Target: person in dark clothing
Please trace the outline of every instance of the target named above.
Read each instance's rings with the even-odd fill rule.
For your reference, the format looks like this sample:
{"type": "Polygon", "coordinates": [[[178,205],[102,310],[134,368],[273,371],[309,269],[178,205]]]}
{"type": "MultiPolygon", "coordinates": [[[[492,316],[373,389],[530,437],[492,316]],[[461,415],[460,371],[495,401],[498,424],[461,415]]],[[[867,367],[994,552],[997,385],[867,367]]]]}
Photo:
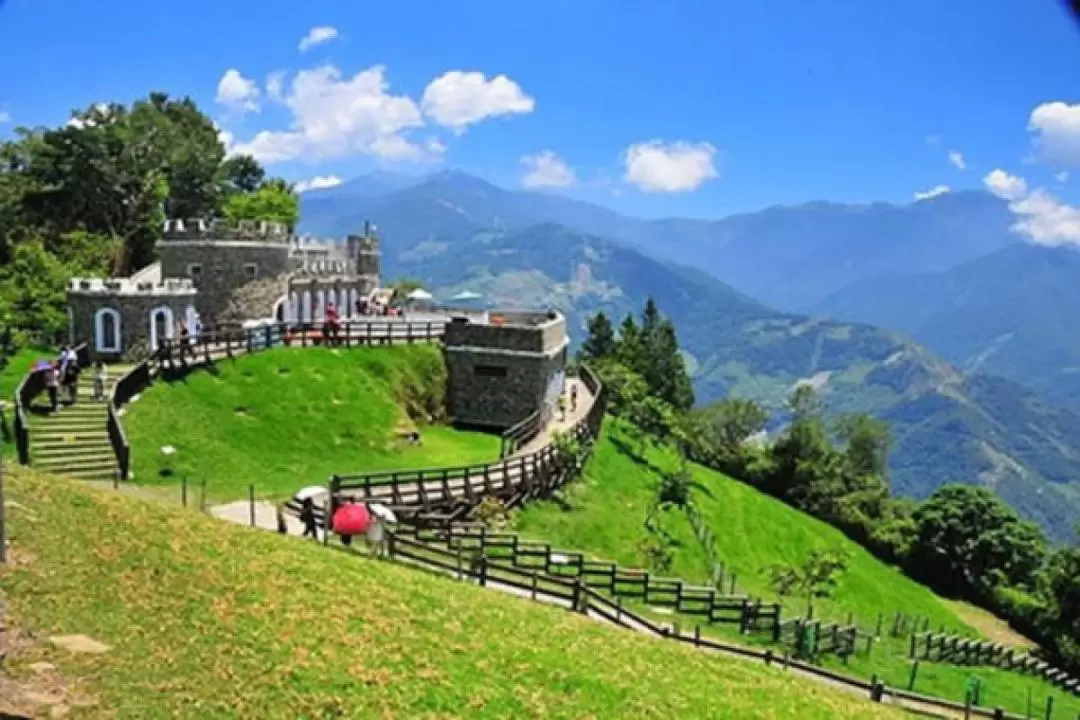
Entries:
{"type": "Polygon", "coordinates": [[[341,542],[344,547],[351,547],[352,543],[353,536],[348,534],[341,534],[341,542]]]}
{"type": "Polygon", "coordinates": [[[58,368],[58,364],[54,362],[44,369],[44,380],[48,395],[50,404],[51,412],[56,412],[58,408],[58,377],[59,373],[58,368]]]}
{"type": "Polygon", "coordinates": [[[299,518],[304,526],[303,538],[310,537],[314,539],[318,539],[317,529],[318,525],[315,516],[313,500],[309,497],[303,500],[299,518]]]}
{"type": "Polygon", "coordinates": [[[578,389],[577,385],[571,385],[570,396],[571,411],[576,411],[577,407],[578,399],[578,389]]]}

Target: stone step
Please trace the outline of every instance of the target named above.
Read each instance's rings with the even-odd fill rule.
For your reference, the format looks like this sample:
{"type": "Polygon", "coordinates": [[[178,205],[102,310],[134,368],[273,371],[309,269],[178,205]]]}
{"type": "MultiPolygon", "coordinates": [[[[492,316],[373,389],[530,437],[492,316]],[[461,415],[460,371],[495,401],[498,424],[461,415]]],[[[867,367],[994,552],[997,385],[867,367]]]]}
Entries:
{"type": "Polygon", "coordinates": [[[92,402],[80,402],[70,405],[61,404],[56,412],[45,416],[39,416],[43,419],[50,419],[68,417],[106,417],[108,405],[104,402],[92,402]]]}
{"type": "Polygon", "coordinates": [[[35,459],[42,457],[70,456],[102,451],[112,452],[112,446],[107,435],[83,439],[76,442],[57,441],[53,440],[46,442],[31,441],[31,456],[35,459]]]}
{"type": "Polygon", "coordinates": [[[114,463],[110,466],[106,467],[104,466],[66,470],[61,473],[54,471],[48,471],[58,474],[62,474],[66,476],[83,480],[114,480],[118,471],[118,466],[114,463]]]}
{"type": "Polygon", "coordinates": [[[47,431],[59,432],[69,430],[92,430],[105,429],[106,417],[102,416],[90,416],[86,417],[76,417],[58,418],[29,423],[30,432],[47,431]]]}
{"type": "Polygon", "coordinates": [[[78,455],[69,455],[49,456],[38,454],[32,456],[32,466],[43,471],[56,472],[106,466],[116,466],[116,457],[108,447],[102,453],[92,449],[78,455]]]}

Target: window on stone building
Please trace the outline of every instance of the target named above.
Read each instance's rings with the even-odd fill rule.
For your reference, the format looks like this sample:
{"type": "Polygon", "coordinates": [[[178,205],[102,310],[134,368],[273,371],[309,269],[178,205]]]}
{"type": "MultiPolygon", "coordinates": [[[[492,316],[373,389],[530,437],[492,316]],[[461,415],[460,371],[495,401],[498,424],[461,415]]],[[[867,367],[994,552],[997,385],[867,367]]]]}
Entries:
{"type": "Polygon", "coordinates": [[[474,368],[474,374],[478,376],[500,378],[506,377],[507,373],[507,368],[503,366],[483,365],[476,365],[474,368]]]}
{"type": "Polygon", "coordinates": [[[244,274],[245,280],[249,282],[257,279],[258,271],[258,267],[256,263],[245,263],[244,268],[244,274]]]}
{"type": "Polygon", "coordinates": [[[202,264],[194,263],[188,265],[188,274],[196,288],[200,283],[202,272],[202,264]]]}
{"type": "Polygon", "coordinates": [[[99,352],[115,353],[121,351],[120,315],[117,310],[110,308],[101,308],[95,314],[95,349],[99,352]]]}

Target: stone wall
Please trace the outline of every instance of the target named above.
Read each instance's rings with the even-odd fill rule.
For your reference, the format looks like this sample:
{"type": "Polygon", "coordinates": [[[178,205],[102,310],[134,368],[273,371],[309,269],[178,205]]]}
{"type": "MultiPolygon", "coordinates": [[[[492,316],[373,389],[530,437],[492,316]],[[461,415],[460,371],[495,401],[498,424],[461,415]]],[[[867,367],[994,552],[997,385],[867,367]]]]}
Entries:
{"type": "Polygon", "coordinates": [[[545,314],[530,315],[528,319],[542,321],[535,325],[488,325],[457,320],[447,323],[444,343],[448,374],[447,404],[449,415],[459,424],[482,426],[500,430],[510,427],[541,408],[553,380],[565,372],[567,340],[564,319],[560,314],[552,318],[545,314]]]}
{"type": "Polygon", "coordinates": [[[289,286],[289,278],[286,274],[262,279],[247,284],[234,291],[228,304],[219,317],[221,323],[241,323],[247,320],[273,318],[279,301],[287,294],[289,286]]]}
{"type": "Polygon", "coordinates": [[[492,351],[470,350],[446,347],[445,354],[448,371],[447,400],[448,413],[456,423],[500,430],[505,430],[529,416],[543,405],[548,388],[554,378],[565,370],[566,353],[565,349],[552,355],[514,355],[492,351]]]}
{"type": "Polygon", "coordinates": [[[113,295],[69,293],[68,298],[72,338],[75,343],[86,341],[93,359],[116,360],[145,354],[155,336],[151,326],[151,312],[159,314],[157,339],[174,337],[177,333],[176,327],[179,321],[188,317],[189,308],[194,308],[195,297],[192,292],[173,295],[113,295]],[[119,313],[120,346],[115,350],[100,347],[98,335],[95,324],[95,319],[101,309],[111,309],[119,313]]]}
{"type": "Polygon", "coordinates": [[[162,267],[162,275],[166,278],[176,277],[191,278],[190,266],[197,263],[201,268],[201,274],[196,283],[198,290],[196,305],[206,327],[210,327],[223,321],[222,315],[238,289],[252,281],[247,266],[252,263],[255,267],[255,281],[279,276],[290,271],[289,247],[285,243],[236,240],[225,241],[203,240],[167,240],[158,244],[162,267]]]}

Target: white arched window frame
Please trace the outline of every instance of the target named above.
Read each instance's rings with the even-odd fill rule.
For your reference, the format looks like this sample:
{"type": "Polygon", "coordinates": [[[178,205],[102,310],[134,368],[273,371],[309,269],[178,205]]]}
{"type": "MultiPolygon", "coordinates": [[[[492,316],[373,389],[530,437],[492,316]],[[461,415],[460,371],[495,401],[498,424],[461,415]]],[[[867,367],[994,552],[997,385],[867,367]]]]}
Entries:
{"type": "Polygon", "coordinates": [[[288,298],[288,294],[279,299],[275,304],[273,313],[273,317],[276,322],[285,322],[289,319],[288,298]]]}
{"type": "Polygon", "coordinates": [[[324,320],[325,316],[325,292],[321,289],[316,292],[315,301],[315,306],[314,310],[315,314],[315,320],[320,322],[324,320]]]}
{"type": "Polygon", "coordinates": [[[122,351],[121,332],[121,314],[113,308],[101,308],[95,313],[94,322],[94,328],[95,348],[97,352],[106,353],[118,353],[122,351]]]}
{"type": "Polygon", "coordinates": [[[302,295],[301,318],[301,322],[310,322],[312,318],[312,311],[311,304],[312,300],[310,290],[305,290],[302,295]]]}
{"type": "Polygon", "coordinates": [[[185,310],[185,317],[190,336],[193,341],[198,339],[197,336],[199,329],[197,322],[198,314],[194,305],[188,305],[185,310]]]}

